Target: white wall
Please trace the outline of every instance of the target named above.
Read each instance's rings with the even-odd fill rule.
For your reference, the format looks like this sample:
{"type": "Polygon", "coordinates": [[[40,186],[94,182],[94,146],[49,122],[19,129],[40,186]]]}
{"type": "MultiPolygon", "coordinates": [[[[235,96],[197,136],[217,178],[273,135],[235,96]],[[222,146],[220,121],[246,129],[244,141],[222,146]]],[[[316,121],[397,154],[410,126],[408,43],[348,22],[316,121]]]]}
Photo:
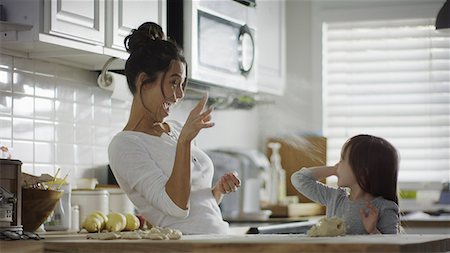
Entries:
{"type": "MultiPolygon", "coordinates": [[[[197,143],[201,148],[206,149],[231,148],[244,148],[255,149],[258,145],[260,129],[258,123],[258,109],[253,109],[251,110],[217,110],[212,112],[212,120],[215,124],[215,126],[211,128],[202,130],[197,137],[197,143]]],[[[175,109],[169,118],[183,122],[185,121],[191,109],[195,106],[197,102],[185,100],[175,109]]]]}
{"type": "Polygon", "coordinates": [[[259,143],[259,148],[263,149],[267,138],[277,136],[308,133],[321,134],[321,124],[316,122],[315,118],[321,116],[314,113],[321,110],[315,107],[321,103],[313,103],[320,94],[314,94],[314,87],[321,84],[312,82],[311,53],[312,44],[311,35],[311,7],[312,5],[310,1],[302,1],[288,0],[286,3],[286,57],[287,61],[286,68],[286,73],[287,77],[284,95],[279,97],[274,97],[274,104],[270,104],[258,106],[259,114],[259,123],[261,133],[259,143]]]}

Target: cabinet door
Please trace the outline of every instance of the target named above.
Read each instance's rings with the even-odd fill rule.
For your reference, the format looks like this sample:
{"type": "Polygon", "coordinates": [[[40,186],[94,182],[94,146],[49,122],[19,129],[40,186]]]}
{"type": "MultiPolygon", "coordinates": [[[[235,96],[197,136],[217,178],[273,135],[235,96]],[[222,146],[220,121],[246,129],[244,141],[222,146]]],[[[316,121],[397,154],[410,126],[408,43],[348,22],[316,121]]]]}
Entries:
{"type": "Polygon", "coordinates": [[[284,90],[285,83],[286,69],[285,49],[286,45],[285,12],[285,0],[281,0],[279,1],[258,1],[257,4],[258,28],[257,36],[258,60],[258,73],[257,75],[258,91],[271,94],[282,95],[284,90]]]}
{"type": "Polygon", "coordinates": [[[112,31],[108,36],[107,47],[109,47],[121,50],[125,50],[124,45],[124,38],[129,35],[132,29],[137,29],[142,23],[150,21],[161,25],[164,31],[166,31],[166,0],[149,0],[145,1],[127,0],[113,0],[113,18],[112,22],[113,26],[112,31]]]}
{"type": "Polygon", "coordinates": [[[105,4],[104,0],[84,0],[80,1],[76,0],[44,0],[46,11],[49,11],[50,15],[50,22],[45,27],[46,32],[63,37],[99,45],[104,45],[105,29],[105,4]]]}

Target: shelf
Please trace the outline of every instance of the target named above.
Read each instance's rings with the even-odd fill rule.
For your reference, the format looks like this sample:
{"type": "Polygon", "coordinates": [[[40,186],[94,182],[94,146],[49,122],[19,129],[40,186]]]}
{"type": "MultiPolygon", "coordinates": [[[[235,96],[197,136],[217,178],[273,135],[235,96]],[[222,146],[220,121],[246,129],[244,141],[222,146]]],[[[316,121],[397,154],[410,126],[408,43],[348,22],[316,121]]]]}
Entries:
{"type": "Polygon", "coordinates": [[[32,29],[33,27],[33,25],[23,24],[8,22],[4,21],[0,21],[0,32],[17,31],[27,31],[32,29]]]}

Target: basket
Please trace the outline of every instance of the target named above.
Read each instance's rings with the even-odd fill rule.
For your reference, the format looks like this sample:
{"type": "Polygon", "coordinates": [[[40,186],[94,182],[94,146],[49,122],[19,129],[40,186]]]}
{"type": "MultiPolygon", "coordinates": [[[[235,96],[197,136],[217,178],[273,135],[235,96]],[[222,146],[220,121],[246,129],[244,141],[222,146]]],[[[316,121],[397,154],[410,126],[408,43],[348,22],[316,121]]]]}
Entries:
{"type": "Polygon", "coordinates": [[[46,190],[33,188],[26,189],[22,188],[22,223],[24,231],[34,232],[41,224],[45,222],[52,212],[63,194],[63,191],[50,190],[46,190]]]}

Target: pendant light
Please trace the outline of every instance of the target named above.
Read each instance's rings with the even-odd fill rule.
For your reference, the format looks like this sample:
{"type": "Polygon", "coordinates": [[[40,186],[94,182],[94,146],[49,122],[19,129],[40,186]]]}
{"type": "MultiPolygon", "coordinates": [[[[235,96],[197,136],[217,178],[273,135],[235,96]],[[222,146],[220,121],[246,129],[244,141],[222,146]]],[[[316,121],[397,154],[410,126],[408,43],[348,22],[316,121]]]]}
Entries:
{"type": "Polygon", "coordinates": [[[438,13],[436,18],[436,22],[435,24],[436,30],[448,32],[450,32],[450,5],[449,0],[447,0],[442,7],[438,13]]]}

